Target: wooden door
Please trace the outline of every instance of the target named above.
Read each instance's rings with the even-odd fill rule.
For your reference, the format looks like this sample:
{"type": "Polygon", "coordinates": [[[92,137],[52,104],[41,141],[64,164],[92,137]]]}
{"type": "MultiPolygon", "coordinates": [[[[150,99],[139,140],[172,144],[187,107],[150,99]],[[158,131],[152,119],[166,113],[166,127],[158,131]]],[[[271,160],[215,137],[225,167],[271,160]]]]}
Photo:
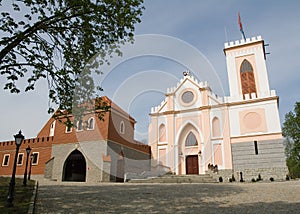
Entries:
{"type": "Polygon", "coordinates": [[[199,174],[198,156],[199,155],[193,155],[191,156],[187,156],[186,159],[186,174],[199,174]]]}

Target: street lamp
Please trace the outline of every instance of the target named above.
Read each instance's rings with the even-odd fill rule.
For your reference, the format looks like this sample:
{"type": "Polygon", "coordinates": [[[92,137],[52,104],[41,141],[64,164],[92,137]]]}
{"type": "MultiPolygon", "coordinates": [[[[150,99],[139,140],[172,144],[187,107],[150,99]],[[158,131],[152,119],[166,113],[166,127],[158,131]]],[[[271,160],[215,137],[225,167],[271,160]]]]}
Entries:
{"type": "Polygon", "coordinates": [[[28,161],[29,156],[31,149],[28,144],[28,147],[26,149],[27,156],[25,169],[23,182],[23,186],[26,186],[27,180],[27,175],[28,161]]]}
{"type": "Polygon", "coordinates": [[[15,156],[13,168],[12,175],[9,186],[9,191],[7,199],[7,207],[12,207],[13,205],[14,196],[15,178],[16,170],[17,160],[19,149],[21,144],[24,139],[24,136],[22,134],[21,129],[18,134],[14,135],[16,147],[16,151],[15,156]]]}
{"type": "Polygon", "coordinates": [[[31,176],[31,170],[32,166],[33,154],[31,154],[30,157],[30,164],[28,176],[28,180],[30,180],[31,176]]]}

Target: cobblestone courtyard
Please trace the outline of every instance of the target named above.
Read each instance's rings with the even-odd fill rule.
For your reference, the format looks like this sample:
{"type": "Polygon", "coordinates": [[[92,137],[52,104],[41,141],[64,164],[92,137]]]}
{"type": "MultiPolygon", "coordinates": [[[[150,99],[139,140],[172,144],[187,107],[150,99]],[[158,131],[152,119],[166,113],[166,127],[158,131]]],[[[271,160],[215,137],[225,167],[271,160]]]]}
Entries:
{"type": "Polygon", "coordinates": [[[89,185],[81,183],[62,183],[59,185],[53,185],[41,184],[39,188],[37,206],[37,213],[299,213],[300,207],[300,180],[296,181],[281,182],[241,183],[194,184],[123,184],[109,183],[93,185],[89,185]]]}

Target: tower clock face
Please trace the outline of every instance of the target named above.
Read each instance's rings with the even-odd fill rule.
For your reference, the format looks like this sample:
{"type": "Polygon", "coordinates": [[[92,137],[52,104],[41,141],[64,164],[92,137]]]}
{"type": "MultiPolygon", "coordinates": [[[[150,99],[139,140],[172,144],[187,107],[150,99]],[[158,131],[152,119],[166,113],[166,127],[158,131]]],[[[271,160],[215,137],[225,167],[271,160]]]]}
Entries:
{"type": "Polygon", "coordinates": [[[186,104],[190,104],[194,99],[194,95],[195,96],[193,92],[191,91],[187,91],[183,93],[181,97],[182,102],[186,104]]]}

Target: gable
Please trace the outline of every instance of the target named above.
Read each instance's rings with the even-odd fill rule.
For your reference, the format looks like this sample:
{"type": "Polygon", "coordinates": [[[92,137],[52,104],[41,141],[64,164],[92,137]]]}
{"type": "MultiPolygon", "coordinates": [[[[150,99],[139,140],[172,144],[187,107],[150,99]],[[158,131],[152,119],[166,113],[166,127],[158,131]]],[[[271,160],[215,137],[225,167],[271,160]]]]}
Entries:
{"type": "Polygon", "coordinates": [[[200,82],[191,75],[187,75],[178,82],[176,87],[168,88],[167,90],[166,97],[164,101],[162,101],[160,105],[151,109],[151,113],[161,113],[173,111],[179,111],[198,108],[204,105],[207,105],[207,102],[204,102],[203,99],[207,99],[207,93],[204,91],[211,91],[207,83],[208,82],[200,82]]]}

